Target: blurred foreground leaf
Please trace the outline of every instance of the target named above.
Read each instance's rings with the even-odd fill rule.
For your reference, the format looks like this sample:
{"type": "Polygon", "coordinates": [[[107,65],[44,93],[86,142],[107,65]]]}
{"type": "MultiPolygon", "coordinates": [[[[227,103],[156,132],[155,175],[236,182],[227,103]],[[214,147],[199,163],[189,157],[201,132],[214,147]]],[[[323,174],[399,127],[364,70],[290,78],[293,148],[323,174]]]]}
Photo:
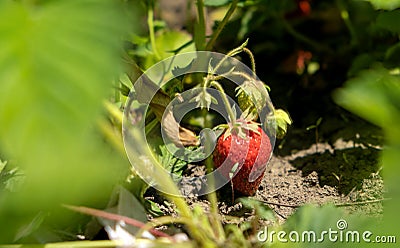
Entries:
{"type": "MultiPolygon", "coordinates": [[[[55,210],[61,203],[96,202],[102,197],[106,197],[121,170],[117,165],[118,160],[112,152],[107,150],[94,131],[94,125],[102,105],[102,98],[106,96],[113,78],[119,71],[120,40],[127,29],[127,25],[115,1],[61,0],[59,1],[42,1],[34,4],[30,1],[0,1],[0,146],[6,157],[15,159],[19,168],[23,170],[26,176],[22,189],[16,193],[4,194],[0,195],[0,223],[9,223],[0,227],[0,242],[9,242],[15,238],[16,230],[24,223],[42,210],[55,210]]],[[[52,215],[52,221],[62,217],[52,215]]]]}
{"type": "Polygon", "coordinates": [[[336,102],[352,112],[381,127],[385,131],[386,145],[383,151],[383,172],[385,183],[387,190],[385,197],[392,199],[385,204],[384,219],[384,224],[380,226],[378,230],[381,234],[390,235],[397,233],[400,227],[397,216],[398,216],[398,207],[400,204],[400,188],[398,182],[398,178],[400,174],[400,167],[397,165],[400,160],[400,131],[399,127],[400,119],[400,77],[397,69],[390,71],[382,67],[377,67],[361,72],[357,77],[346,82],[345,87],[337,91],[334,96],[336,102]]]}
{"type": "MultiPolygon", "coordinates": [[[[161,59],[165,59],[169,57],[174,55],[173,51],[181,47],[187,43],[191,41],[191,37],[188,33],[181,31],[166,31],[158,34],[156,41],[157,48],[160,53],[161,59]]],[[[145,55],[144,69],[148,69],[159,61],[153,53],[145,55]]],[[[178,51],[181,53],[187,52],[191,52],[195,50],[194,44],[193,43],[178,51]]]]}
{"type": "Polygon", "coordinates": [[[392,75],[389,71],[382,67],[378,66],[372,69],[363,71],[355,78],[348,80],[344,89],[338,90],[334,96],[335,99],[338,104],[355,113],[378,126],[385,127],[392,125],[396,126],[399,122],[400,112],[400,77],[396,75],[392,75]]]}
{"type": "Polygon", "coordinates": [[[379,9],[392,10],[397,8],[400,7],[400,0],[364,0],[369,2],[377,9],[379,9]]]}
{"type": "Polygon", "coordinates": [[[397,10],[382,12],[379,13],[376,21],[378,26],[388,30],[394,33],[399,34],[400,34],[400,25],[397,24],[400,22],[400,11],[398,8],[397,10]]]}
{"type": "Polygon", "coordinates": [[[207,6],[214,6],[214,7],[218,6],[222,6],[227,4],[231,2],[231,0],[204,0],[204,5],[207,6]]]}

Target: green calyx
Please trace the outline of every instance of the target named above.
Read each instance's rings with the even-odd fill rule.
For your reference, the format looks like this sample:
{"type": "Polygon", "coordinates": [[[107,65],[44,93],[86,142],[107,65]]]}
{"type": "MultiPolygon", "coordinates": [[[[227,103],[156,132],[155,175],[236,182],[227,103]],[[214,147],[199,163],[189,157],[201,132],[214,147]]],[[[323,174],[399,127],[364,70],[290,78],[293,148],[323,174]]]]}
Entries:
{"type": "Polygon", "coordinates": [[[240,108],[248,111],[253,114],[255,121],[258,117],[258,112],[262,110],[265,105],[267,100],[265,96],[265,90],[269,90],[269,87],[262,82],[251,78],[247,79],[244,83],[236,88],[237,94],[236,94],[240,108]]]}
{"type": "Polygon", "coordinates": [[[223,124],[219,125],[214,129],[226,129],[224,133],[224,140],[230,136],[231,134],[236,135],[241,138],[246,140],[248,137],[249,132],[251,131],[255,133],[260,134],[259,129],[260,124],[254,121],[253,122],[254,116],[254,115],[247,110],[242,113],[242,114],[239,119],[235,120],[229,120],[231,121],[227,124],[223,124]]]}
{"type": "Polygon", "coordinates": [[[274,116],[276,124],[276,137],[279,139],[281,139],[286,135],[287,131],[287,127],[292,124],[292,121],[288,113],[285,111],[281,109],[276,109],[278,110],[275,110],[274,116]]]}

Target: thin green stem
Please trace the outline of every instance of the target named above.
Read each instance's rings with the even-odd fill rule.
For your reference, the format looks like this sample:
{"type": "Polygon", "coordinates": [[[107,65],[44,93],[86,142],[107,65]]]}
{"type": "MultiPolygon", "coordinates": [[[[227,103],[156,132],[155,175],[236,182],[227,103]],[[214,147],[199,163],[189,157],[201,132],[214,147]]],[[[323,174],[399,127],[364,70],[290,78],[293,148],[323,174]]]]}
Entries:
{"type": "Polygon", "coordinates": [[[235,75],[240,76],[249,81],[254,81],[257,79],[252,77],[246,73],[242,72],[232,72],[232,75],[235,75]]]}
{"type": "Polygon", "coordinates": [[[240,0],[233,0],[233,1],[230,6],[222,21],[219,24],[216,30],[215,30],[206,46],[206,50],[211,50],[213,47],[216,40],[220,34],[221,32],[228,22],[230,18],[234,12],[236,8],[239,1],[240,0]]]}
{"type": "Polygon", "coordinates": [[[195,26],[195,41],[196,49],[199,51],[201,51],[205,49],[205,42],[206,34],[205,36],[206,28],[205,20],[204,5],[204,1],[202,0],[197,0],[198,24],[195,26]]]}
{"type": "MultiPolygon", "coordinates": [[[[209,176],[207,182],[211,193],[207,195],[208,199],[210,203],[210,221],[211,225],[215,228],[216,234],[216,238],[222,240],[225,238],[225,235],[223,227],[218,217],[219,216],[218,203],[217,197],[215,191],[214,192],[215,186],[214,176],[209,176]]],[[[205,163],[208,174],[212,173],[214,167],[213,162],[210,156],[206,158],[205,163]]],[[[204,121],[204,128],[208,128],[211,127],[211,123],[209,121],[207,117],[208,113],[207,109],[202,109],[202,114],[204,121]]],[[[212,151],[210,151],[211,146],[210,144],[205,144],[205,153],[208,154],[212,151]]],[[[204,132],[206,142],[210,142],[211,138],[208,132],[204,132]]],[[[203,90],[207,90],[204,87],[203,90]]]]}
{"type": "Polygon", "coordinates": [[[344,4],[343,0],[337,0],[336,3],[340,11],[341,16],[346,26],[349,31],[351,38],[351,43],[354,47],[355,46],[359,43],[358,41],[358,37],[354,27],[349,17],[349,13],[346,8],[345,3],[344,4]]]}
{"type": "Polygon", "coordinates": [[[215,88],[219,91],[221,92],[222,98],[224,102],[225,107],[227,111],[231,122],[234,123],[236,120],[236,116],[233,111],[231,107],[228,99],[226,95],[222,86],[216,81],[212,81],[211,84],[211,86],[215,88]]]}
{"type": "Polygon", "coordinates": [[[251,64],[251,67],[254,75],[256,75],[256,70],[255,59],[253,53],[248,48],[244,47],[243,49],[243,53],[244,51],[249,56],[251,64]]]}
{"type": "MultiPolygon", "coordinates": [[[[166,171],[155,159],[151,153],[147,148],[140,149],[137,154],[143,154],[145,155],[136,157],[144,157],[150,160],[150,163],[154,165],[152,169],[152,174],[154,179],[165,192],[169,192],[169,194],[165,194],[166,197],[175,204],[180,215],[182,217],[190,219],[193,219],[193,215],[188,205],[185,201],[179,190],[174,182],[166,171]]],[[[188,223],[188,228],[193,238],[201,242],[203,238],[201,234],[193,221],[188,223]]],[[[133,139],[138,141],[137,144],[146,144],[142,137],[142,131],[135,129],[130,130],[130,134],[133,139]]],[[[140,160],[136,161],[144,168],[146,167],[146,160],[140,160]]]]}
{"type": "Polygon", "coordinates": [[[120,92],[119,87],[120,89],[120,83],[118,79],[117,78],[114,82],[114,102],[116,103],[121,101],[120,96],[120,92]]]}
{"type": "Polygon", "coordinates": [[[104,119],[101,119],[97,121],[97,123],[98,127],[108,142],[116,149],[125,157],[126,153],[121,135],[118,135],[114,128],[108,121],[104,119]]]}
{"type": "Polygon", "coordinates": [[[110,117],[112,117],[120,127],[122,124],[123,118],[123,114],[119,108],[110,102],[108,101],[104,101],[103,104],[104,107],[108,113],[110,117]]]}
{"type": "MultiPolygon", "coordinates": [[[[219,218],[218,200],[214,189],[215,189],[215,183],[214,178],[215,177],[212,176],[208,177],[208,186],[211,190],[210,191],[211,193],[207,195],[208,199],[210,203],[210,222],[212,226],[213,226],[216,233],[216,238],[220,240],[224,240],[225,238],[225,233],[222,225],[219,218]]],[[[214,166],[213,163],[212,159],[210,156],[206,158],[205,162],[208,173],[211,173],[214,166]]],[[[208,132],[205,132],[206,137],[205,138],[206,142],[209,142],[211,139],[208,132]]],[[[212,147],[209,145],[204,146],[209,149],[212,147]]],[[[210,150],[205,150],[206,154],[209,154],[210,150]]]]}
{"type": "MultiPolygon", "coordinates": [[[[235,56],[237,54],[241,53],[248,43],[248,38],[243,44],[227,53],[227,55],[222,58],[212,71],[205,79],[203,85],[204,88],[208,87],[209,82],[212,80],[216,80],[216,78],[218,78],[223,75],[223,74],[216,77],[213,74],[217,72],[217,71],[228,58],[231,57],[235,56]]],[[[233,70],[232,70],[226,74],[225,75],[232,73],[233,73],[233,70]]]]}
{"type": "Polygon", "coordinates": [[[283,24],[287,32],[297,39],[315,48],[316,50],[321,51],[330,51],[330,49],[329,48],[319,44],[319,43],[304,35],[299,32],[293,28],[287,20],[283,17],[278,17],[279,21],[283,24]]]}
{"type": "Polygon", "coordinates": [[[153,4],[149,4],[148,11],[147,9],[148,15],[147,22],[149,30],[149,36],[152,48],[152,49],[157,60],[161,60],[161,57],[159,52],[158,51],[155,40],[154,23],[154,15],[153,4]]]}
{"type": "MultiPolygon", "coordinates": [[[[242,43],[239,47],[235,48],[227,53],[228,58],[229,57],[232,57],[239,53],[243,51],[243,49],[247,46],[249,39],[246,39],[246,41],[242,43]]],[[[220,62],[221,64],[224,60],[221,62],[220,62]]]]}
{"type": "Polygon", "coordinates": [[[158,226],[167,225],[167,224],[176,223],[189,224],[191,221],[192,220],[182,217],[163,216],[153,219],[152,221],[148,222],[141,227],[136,234],[136,238],[140,238],[146,230],[147,231],[152,230],[158,226]]]}

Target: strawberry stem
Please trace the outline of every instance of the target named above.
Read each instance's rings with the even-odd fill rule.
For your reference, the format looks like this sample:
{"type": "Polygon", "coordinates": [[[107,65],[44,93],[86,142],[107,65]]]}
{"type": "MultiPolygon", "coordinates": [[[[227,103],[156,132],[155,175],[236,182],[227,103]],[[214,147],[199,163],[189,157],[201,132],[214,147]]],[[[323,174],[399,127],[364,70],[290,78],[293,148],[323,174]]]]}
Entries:
{"type": "Polygon", "coordinates": [[[244,51],[247,55],[248,53],[249,59],[250,57],[251,66],[254,76],[256,75],[256,70],[255,59],[253,54],[250,49],[249,49],[245,47],[243,49],[243,53],[244,51]]]}
{"type": "Polygon", "coordinates": [[[152,1],[149,5],[148,10],[148,15],[147,22],[149,29],[149,35],[152,49],[154,54],[157,59],[157,60],[161,60],[161,58],[160,54],[156,45],[154,27],[154,4],[152,1]]]}
{"type": "MultiPolygon", "coordinates": [[[[232,57],[244,51],[244,49],[248,43],[248,38],[245,42],[238,47],[228,52],[226,56],[223,57],[215,67],[216,68],[212,68],[211,73],[210,71],[208,75],[205,79],[203,85],[204,88],[208,87],[210,80],[215,80],[215,76],[213,75],[222,65],[229,57],[232,57]]],[[[226,74],[228,74],[232,73],[231,71],[226,74]]]]}
{"type": "Polygon", "coordinates": [[[233,110],[232,109],[228,99],[226,95],[222,86],[216,81],[211,81],[211,86],[215,88],[222,93],[222,99],[223,99],[226,110],[228,113],[230,120],[231,123],[234,124],[235,124],[236,120],[236,116],[233,110]]]}
{"type": "Polygon", "coordinates": [[[221,32],[228,22],[230,18],[234,12],[236,8],[239,1],[238,0],[234,0],[231,4],[223,19],[219,25],[218,26],[216,30],[212,35],[211,38],[206,46],[206,50],[211,50],[217,38],[220,34],[221,32]]]}

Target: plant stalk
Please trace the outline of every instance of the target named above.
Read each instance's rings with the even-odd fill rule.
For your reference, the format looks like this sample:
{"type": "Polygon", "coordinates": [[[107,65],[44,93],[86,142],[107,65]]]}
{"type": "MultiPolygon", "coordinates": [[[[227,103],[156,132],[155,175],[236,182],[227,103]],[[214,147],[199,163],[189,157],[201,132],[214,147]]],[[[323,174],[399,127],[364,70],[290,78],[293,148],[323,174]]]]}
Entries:
{"type": "Polygon", "coordinates": [[[156,45],[155,39],[154,24],[154,12],[153,5],[154,4],[150,3],[147,12],[148,12],[147,25],[148,23],[149,32],[149,36],[152,48],[152,49],[157,60],[161,60],[161,57],[156,45]]]}
{"type": "Polygon", "coordinates": [[[255,59],[253,53],[248,48],[244,47],[243,49],[243,53],[244,51],[247,55],[248,53],[249,59],[250,57],[251,66],[253,73],[254,77],[256,74],[256,68],[255,59]]]}
{"type": "Polygon", "coordinates": [[[235,123],[236,119],[236,116],[231,107],[228,99],[224,91],[223,87],[216,81],[212,81],[211,83],[211,87],[212,86],[222,93],[222,99],[223,99],[226,110],[228,113],[231,123],[235,123]]]}
{"type": "Polygon", "coordinates": [[[217,28],[213,33],[209,41],[206,46],[206,50],[211,50],[213,47],[216,40],[220,34],[221,32],[228,22],[230,18],[234,12],[236,8],[239,1],[240,0],[233,0],[228,10],[220,24],[219,24],[217,28]]]}
{"type": "MultiPolygon", "coordinates": [[[[218,202],[215,190],[215,183],[214,178],[215,177],[212,176],[208,177],[208,187],[213,190],[207,196],[210,203],[210,220],[211,226],[215,228],[216,236],[216,238],[220,240],[224,240],[225,238],[225,233],[222,225],[220,221],[219,216],[218,202]]],[[[213,164],[212,159],[210,156],[206,158],[205,162],[208,173],[212,173],[213,164]]],[[[205,132],[206,137],[205,138],[206,142],[210,141],[209,133],[205,132]]],[[[206,154],[207,154],[211,151],[206,150],[206,154]]],[[[211,148],[209,147],[211,146],[207,145],[204,147],[211,148]]]]}
{"type": "Polygon", "coordinates": [[[341,16],[350,34],[351,38],[351,45],[355,46],[359,43],[357,34],[355,29],[351,21],[349,16],[349,12],[347,10],[344,2],[342,1],[344,0],[337,0],[336,3],[340,11],[341,16]]]}
{"type": "Polygon", "coordinates": [[[206,34],[205,36],[206,28],[205,18],[204,7],[204,1],[202,0],[197,0],[197,7],[198,17],[198,21],[195,27],[195,41],[196,49],[197,51],[201,51],[205,49],[205,42],[206,34]]]}
{"type": "Polygon", "coordinates": [[[278,17],[278,19],[284,26],[287,32],[300,41],[301,41],[311,46],[315,49],[319,51],[330,51],[330,49],[329,48],[319,44],[319,43],[304,35],[300,33],[292,27],[288,21],[283,17],[278,17]]]}

